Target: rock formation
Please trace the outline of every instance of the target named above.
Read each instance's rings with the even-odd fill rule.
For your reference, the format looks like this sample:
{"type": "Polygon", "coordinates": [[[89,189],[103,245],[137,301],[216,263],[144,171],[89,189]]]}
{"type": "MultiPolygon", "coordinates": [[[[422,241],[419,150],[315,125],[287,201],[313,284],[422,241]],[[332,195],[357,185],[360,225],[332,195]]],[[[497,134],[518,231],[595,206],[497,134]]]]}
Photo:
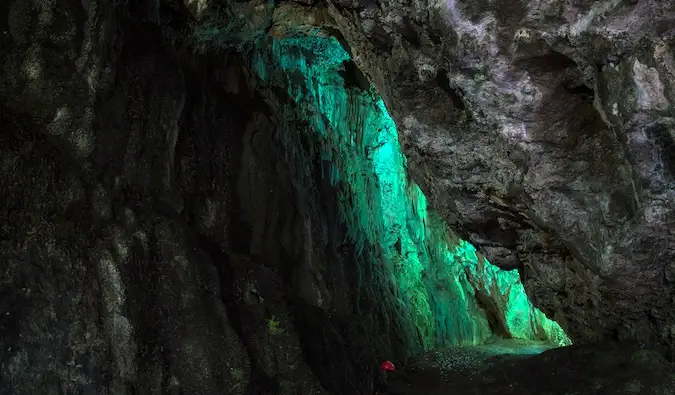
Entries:
{"type": "Polygon", "coordinates": [[[381,359],[400,360],[439,347],[482,343],[496,337],[588,344],[616,340],[637,342],[672,360],[675,356],[675,145],[675,10],[668,2],[555,0],[526,2],[300,0],[296,2],[203,0],[7,0],[0,7],[0,394],[359,394],[370,391],[381,359]]]}
{"type": "Polygon", "coordinates": [[[659,347],[671,357],[675,356],[673,263],[675,259],[675,183],[673,118],[675,9],[671,3],[650,1],[480,1],[444,0],[433,2],[355,4],[337,1],[329,8],[351,48],[356,63],[378,89],[400,127],[403,149],[409,160],[409,171],[452,229],[456,230],[500,267],[519,267],[526,288],[536,304],[558,320],[576,341],[632,339],[659,347]]]}

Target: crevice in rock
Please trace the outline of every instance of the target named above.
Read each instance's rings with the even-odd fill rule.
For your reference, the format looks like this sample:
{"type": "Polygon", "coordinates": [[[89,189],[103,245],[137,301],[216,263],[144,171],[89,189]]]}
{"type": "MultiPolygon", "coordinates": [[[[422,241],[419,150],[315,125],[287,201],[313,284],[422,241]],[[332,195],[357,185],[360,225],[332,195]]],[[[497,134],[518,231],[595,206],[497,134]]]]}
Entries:
{"type": "Polygon", "coordinates": [[[663,122],[654,124],[647,132],[649,136],[654,139],[654,140],[661,150],[660,154],[663,158],[663,162],[666,168],[665,169],[669,174],[671,178],[675,179],[675,122],[663,122]]]}
{"type": "Polygon", "coordinates": [[[370,90],[370,84],[367,78],[356,66],[353,61],[344,61],[344,70],[340,70],[339,75],[343,78],[346,87],[352,87],[364,91],[370,90]]]}
{"type": "Polygon", "coordinates": [[[237,334],[247,345],[248,354],[251,361],[250,372],[250,383],[246,393],[253,395],[258,395],[275,394],[279,392],[279,382],[273,378],[268,376],[259,365],[255,354],[251,352],[250,343],[246,341],[247,338],[242,320],[246,315],[251,314],[234,301],[246,297],[239,292],[247,292],[241,289],[242,284],[238,282],[237,272],[233,270],[231,261],[228,255],[220,244],[209,237],[201,235],[199,238],[198,246],[202,249],[211,257],[211,261],[217,269],[219,276],[222,301],[227,308],[229,321],[237,334]]]}
{"type": "Polygon", "coordinates": [[[538,74],[542,72],[549,71],[560,72],[569,68],[576,68],[577,66],[576,62],[567,56],[557,51],[552,50],[545,54],[537,56],[519,59],[514,65],[515,66],[520,67],[534,73],[538,74]]]}
{"type": "Polygon", "coordinates": [[[387,31],[383,27],[376,23],[368,32],[368,37],[370,41],[376,48],[385,53],[391,53],[394,43],[393,39],[387,31]]]}
{"type": "Polygon", "coordinates": [[[436,76],[436,81],[439,87],[447,94],[455,108],[461,111],[466,111],[466,106],[460,94],[451,87],[449,79],[447,70],[443,69],[438,69],[436,76]]]}
{"type": "Polygon", "coordinates": [[[491,330],[495,335],[504,339],[511,339],[512,337],[508,330],[507,325],[500,313],[501,309],[489,295],[478,288],[475,294],[479,306],[485,313],[491,330]]]}

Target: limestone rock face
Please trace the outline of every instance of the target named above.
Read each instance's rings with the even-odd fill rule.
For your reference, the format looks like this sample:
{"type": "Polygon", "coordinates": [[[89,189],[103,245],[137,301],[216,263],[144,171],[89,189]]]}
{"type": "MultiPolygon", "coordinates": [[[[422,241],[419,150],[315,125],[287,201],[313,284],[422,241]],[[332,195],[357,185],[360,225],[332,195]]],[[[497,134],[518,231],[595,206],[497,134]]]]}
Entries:
{"type": "Polygon", "coordinates": [[[398,124],[410,173],[451,226],[502,268],[518,268],[534,302],[562,324],[576,341],[604,339],[633,339],[656,346],[672,357],[675,352],[675,315],[673,309],[675,246],[675,109],[675,11],[671,2],[646,1],[503,1],[426,0],[420,1],[384,1],[368,3],[331,2],[330,10],[353,53],[355,61],[380,92],[398,124]]]}
{"type": "MultiPolygon", "coordinates": [[[[102,393],[162,393],[243,394],[249,382],[252,363],[222,301],[218,262],[195,242],[198,238],[192,229],[176,220],[196,197],[190,185],[203,183],[203,176],[214,160],[220,164],[216,171],[228,174],[234,168],[223,153],[225,139],[210,140],[223,130],[238,128],[245,120],[223,115],[220,123],[212,121],[212,105],[227,109],[227,100],[206,89],[198,99],[188,90],[187,80],[199,85],[199,62],[182,70],[182,59],[161,47],[157,32],[116,16],[105,2],[62,1],[57,4],[14,1],[3,2],[0,15],[3,25],[0,134],[2,200],[0,302],[1,314],[0,392],[13,394],[102,393]],[[188,131],[199,127],[213,151],[194,168],[185,165],[195,157],[194,152],[177,148],[190,138],[188,131]],[[133,43],[122,36],[137,37],[133,43]]],[[[224,176],[203,193],[219,193],[230,188],[224,176]]]]}
{"type": "MultiPolygon", "coordinates": [[[[318,267],[326,267],[322,235],[305,226],[324,227],[319,190],[304,194],[305,201],[298,200],[286,165],[274,149],[275,111],[256,95],[253,81],[236,53],[226,50],[204,57],[164,36],[159,23],[166,8],[154,9],[158,2],[61,1],[49,2],[14,0],[0,3],[0,289],[0,394],[214,394],[276,393],[289,395],[326,393],[310,366],[302,355],[303,333],[329,336],[317,346],[316,359],[331,359],[331,369],[355,369],[355,373],[333,383],[342,393],[354,393],[368,375],[357,359],[372,363],[372,348],[361,353],[349,352],[340,331],[367,335],[380,321],[364,328],[345,302],[342,316],[333,318],[325,305],[334,297],[348,298],[354,287],[347,279],[329,281],[334,292],[329,295],[318,267]],[[294,327],[294,316],[307,313],[314,317],[301,330],[294,327]],[[300,294],[292,308],[287,301],[300,294]]],[[[198,1],[174,17],[202,16],[209,2],[198,1]]],[[[346,246],[339,255],[354,278],[354,257],[346,246]]],[[[166,1],[161,7],[180,6],[166,1]]]]}

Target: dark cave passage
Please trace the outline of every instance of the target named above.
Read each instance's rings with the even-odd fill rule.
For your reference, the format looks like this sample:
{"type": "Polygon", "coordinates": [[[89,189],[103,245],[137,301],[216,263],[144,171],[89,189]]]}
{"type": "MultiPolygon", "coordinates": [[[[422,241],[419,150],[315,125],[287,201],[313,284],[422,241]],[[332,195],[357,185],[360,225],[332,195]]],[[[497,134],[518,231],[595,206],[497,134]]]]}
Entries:
{"type": "MultiPolygon", "coordinates": [[[[376,92],[364,89],[361,75],[351,62],[337,39],[306,36],[272,40],[264,39],[256,44],[250,65],[268,88],[285,89],[291,101],[281,112],[276,136],[296,183],[303,190],[315,182],[332,186],[340,222],[347,230],[346,240],[356,246],[361,259],[356,269],[360,274],[359,293],[381,292],[375,300],[397,333],[385,329],[387,336],[401,339],[395,355],[399,362],[428,351],[492,344],[499,339],[515,339],[511,346],[485,355],[512,354],[535,354],[546,349],[571,343],[564,331],[529,302],[517,270],[505,271],[491,264],[470,245],[454,236],[431,209],[419,187],[409,182],[394,123],[376,92]],[[313,157],[321,157],[321,181],[311,177],[306,170],[313,157]],[[305,125],[299,128],[297,118],[305,125]]],[[[306,352],[319,363],[324,352],[317,352],[314,340],[305,337],[306,352]]],[[[371,301],[357,300],[365,311],[375,307],[371,301]]],[[[317,372],[323,383],[331,382],[333,378],[317,372]]],[[[318,342],[341,343],[335,339],[323,339],[318,342]]],[[[309,323],[314,313],[299,320],[309,323]]],[[[328,385],[328,389],[338,391],[342,386],[328,385]]],[[[345,348],[342,346],[326,346],[330,349],[345,348]]],[[[482,364],[479,357],[474,364],[482,364]]]]}
{"type": "MultiPolygon", "coordinates": [[[[336,39],[316,37],[263,40],[257,44],[252,63],[259,77],[269,85],[285,87],[297,107],[289,110],[305,119],[312,127],[304,137],[318,146],[313,152],[331,162],[330,184],[337,186],[340,216],[349,233],[350,240],[359,248],[375,248],[381,255],[368,264],[383,272],[382,276],[391,278],[397,289],[393,291],[406,307],[398,315],[414,317],[407,332],[410,337],[421,340],[415,347],[425,351],[438,346],[480,344],[495,335],[487,321],[503,321],[500,335],[523,339],[544,340],[561,345],[570,344],[563,331],[529,303],[517,271],[504,271],[490,264],[467,243],[453,237],[429,207],[422,192],[415,184],[409,183],[395,125],[378,95],[371,90],[365,91],[346,82],[343,77],[349,56],[336,39]],[[490,300],[490,308],[486,310],[486,299],[490,300]]],[[[299,163],[295,174],[301,174],[309,158],[303,158],[288,136],[299,131],[281,124],[277,133],[282,146],[292,163],[299,163]]]]}

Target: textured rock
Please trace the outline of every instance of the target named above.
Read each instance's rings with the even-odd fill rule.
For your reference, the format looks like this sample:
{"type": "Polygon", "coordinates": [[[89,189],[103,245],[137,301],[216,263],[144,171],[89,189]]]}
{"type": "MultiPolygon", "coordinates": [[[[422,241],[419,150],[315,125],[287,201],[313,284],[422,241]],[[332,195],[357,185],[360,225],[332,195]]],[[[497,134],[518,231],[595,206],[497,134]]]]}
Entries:
{"type": "MultiPolygon", "coordinates": [[[[325,174],[304,115],[312,107],[297,109],[284,83],[263,86],[242,63],[252,43],[264,36],[339,35],[358,65],[384,97],[398,123],[411,172],[450,226],[503,268],[518,268],[534,301],[566,327],[575,340],[634,339],[672,355],[675,318],[672,313],[673,247],[673,98],[672,10],[651,1],[505,3],[340,1],[333,4],[205,1],[11,1],[0,3],[0,257],[0,394],[115,393],[283,394],[358,393],[372,388],[374,368],[383,357],[404,359],[420,341],[403,326],[411,326],[383,268],[368,266],[383,257],[376,247],[350,246],[337,213],[337,188],[325,174]],[[281,126],[292,131],[293,155],[281,151],[276,134],[281,126]]],[[[361,73],[346,69],[335,81],[363,89],[369,87],[361,73]]],[[[499,298],[499,290],[483,289],[475,272],[470,282],[486,298],[499,298]]],[[[290,73],[283,76],[297,83],[305,76],[290,73]]],[[[579,358],[565,354],[558,363],[579,358]]]]}
{"type": "Polygon", "coordinates": [[[577,342],[604,339],[634,339],[660,348],[671,357],[675,351],[671,263],[675,256],[675,172],[672,164],[673,136],[673,19],[675,15],[672,4],[645,0],[634,2],[612,1],[478,2],[448,0],[432,2],[384,2],[364,4],[333,3],[331,12],[349,44],[358,65],[383,96],[399,125],[410,172],[450,225],[501,267],[518,268],[535,303],[558,320],[577,342]]]}
{"type": "MultiPolygon", "coordinates": [[[[2,106],[3,207],[2,262],[3,325],[14,326],[1,338],[2,393],[149,393],[216,393],[243,394],[249,379],[249,357],[222,303],[217,266],[190,242],[194,231],[174,220],[183,210],[185,194],[177,194],[175,154],[179,131],[192,126],[181,117],[210,110],[187,92],[183,74],[179,59],[161,48],[156,31],[140,28],[132,21],[106,17],[106,4],[90,3],[88,13],[79,2],[64,2],[58,4],[11,2],[3,19],[9,20],[10,46],[3,47],[2,106]],[[123,34],[145,37],[133,44],[124,41],[123,34]],[[71,30],[60,32],[61,26],[72,26],[71,30]]],[[[232,119],[217,128],[237,126],[237,121],[232,119]]],[[[211,91],[204,95],[227,105],[211,91]]],[[[220,169],[227,173],[230,165],[223,161],[220,169]]]]}
{"type": "MultiPolygon", "coordinates": [[[[302,273],[315,272],[321,255],[296,266],[295,256],[305,254],[303,242],[316,236],[301,230],[307,220],[291,208],[312,202],[320,211],[319,194],[306,195],[308,202],[298,202],[285,166],[273,149],[272,109],[256,96],[240,59],[232,51],[205,58],[171,45],[157,25],[146,23],[163,17],[164,7],[157,16],[150,3],[118,4],[62,0],[57,2],[4,1],[0,7],[0,160],[0,312],[0,394],[180,394],[242,394],[246,393],[317,394],[325,393],[301,353],[302,340],[290,320],[315,305],[286,302],[300,289],[326,289],[316,281],[306,283],[302,273]],[[264,288],[265,304],[240,303],[237,285],[246,281],[245,271],[259,272],[272,279],[276,287],[264,288]],[[284,333],[269,334],[278,325],[284,333]],[[233,263],[228,256],[243,257],[233,263]]],[[[328,332],[350,319],[353,309],[334,323],[324,319],[321,329],[328,332]]],[[[192,12],[203,12],[203,2],[190,3],[192,12]]],[[[342,381],[345,386],[356,386],[362,376],[342,381]]],[[[351,363],[350,356],[333,362],[338,366],[351,363]]],[[[321,212],[305,212],[305,217],[322,218],[321,212]]],[[[341,258],[353,261],[347,248],[341,258]]],[[[320,319],[329,314],[321,309],[320,319]]]]}

